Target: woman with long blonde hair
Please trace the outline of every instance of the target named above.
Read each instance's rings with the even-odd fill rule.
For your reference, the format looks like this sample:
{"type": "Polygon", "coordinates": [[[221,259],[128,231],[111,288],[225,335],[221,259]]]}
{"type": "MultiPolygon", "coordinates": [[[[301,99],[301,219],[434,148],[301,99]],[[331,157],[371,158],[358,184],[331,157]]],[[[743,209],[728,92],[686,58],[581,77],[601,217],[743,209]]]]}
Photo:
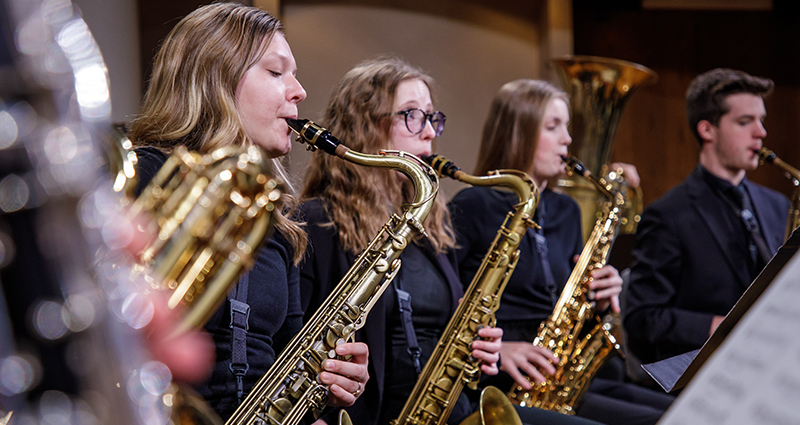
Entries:
{"type": "MultiPolygon", "coordinates": [[[[297,118],[297,104],[307,96],[296,77],[297,67],[279,20],[265,11],[235,3],[216,3],[199,8],[181,20],[163,42],[155,59],[152,76],[139,114],[133,124],[130,135],[139,153],[139,169],[143,186],[163,164],[167,155],[180,145],[201,153],[207,153],[224,146],[259,146],[273,161],[273,170],[289,183],[279,158],[291,150],[290,130],[284,118],[297,118]]],[[[305,249],[307,237],[301,226],[277,211],[275,235],[259,249],[253,269],[242,278],[229,297],[229,301],[215,313],[205,327],[215,340],[216,362],[210,376],[196,388],[223,419],[229,417],[250,389],[272,364],[280,351],[302,327],[303,312],[300,305],[298,263],[305,249]]],[[[330,387],[329,405],[350,405],[356,400],[367,380],[367,346],[362,343],[350,343],[336,348],[340,356],[352,356],[350,361],[329,360],[319,378],[330,387]]],[[[292,202],[289,196],[283,206],[285,211],[292,202]]]]}

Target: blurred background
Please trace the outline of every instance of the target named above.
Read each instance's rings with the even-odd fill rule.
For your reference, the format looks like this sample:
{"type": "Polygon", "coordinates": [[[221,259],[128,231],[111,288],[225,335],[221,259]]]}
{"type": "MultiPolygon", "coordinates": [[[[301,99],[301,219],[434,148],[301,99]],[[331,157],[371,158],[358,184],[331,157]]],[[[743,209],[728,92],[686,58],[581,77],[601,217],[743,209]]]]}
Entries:
{"type": "MultiPolygon", "coordinates": [[[[657,83],[639,89],[628,102],[620,122],[611,159],[636,164],[642,179],[645,205],[660,197],[689,174],[697,162],[698,147],[685,122],[684,95],[691,78],[714,67],[729,67],[774,79],[777,88],[768,100],[765,145],[790,164],[800,165],[800,26],[796,25],[800,13],[791,0],[422,0],[255,0],[242,3],[259,6],[280,16],[299,67],[298,76],[309,95],[300,106],[300,117],[320,119],[332,88],[351,67],[365,59],[386,54],[400,56],[428,71],[439,83],[439,109],[448,114],[447,129],[438,142],[438,151],[471,172],[477,158],[480,134],[492,97],[503,83],[519,78],[547,79],[562,85],[548,61],[562,55],[592,55],[626,60],[649,67],[659,75],[657,83]]],[[[128,121],[136,111],[158,43],[180,18],[206,2],[185,0],[76,0],[99,44],[110,71],[113,121],[128,121]]],[[[774,167],[760,167],[750,179],[790,195],[790,182],[774,167]]],[[[299,181],[310,156],[297,144],[288,165],[299,181]]],[[[458,190],[458,182],[443,181],[445,196],[450,197],[458,190]]]]}

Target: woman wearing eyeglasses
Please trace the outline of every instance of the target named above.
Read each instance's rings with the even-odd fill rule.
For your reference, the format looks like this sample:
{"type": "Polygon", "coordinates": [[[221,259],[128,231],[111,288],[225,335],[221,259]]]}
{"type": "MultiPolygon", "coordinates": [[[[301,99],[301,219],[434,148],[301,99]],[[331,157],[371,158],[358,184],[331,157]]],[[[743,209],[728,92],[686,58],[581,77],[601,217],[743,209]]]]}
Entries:
{"type": "MultiPolygon", "coordinates": [[[[420,238],[404,250],[401,256],[402,264],[399,275],[375,305],[356,338],[370,346],[369,370],[371,377],[361,398],[348,411],[356,425],[386,425],[398,416],[416,382],[420,370],[424,366],[463,295],[463,287],[455,268],[454,239],[448,211],[442,197],[438,197],[424,225],[430,238],[420,238]],[[410,294],[411,314],[403,315],[398,305],[398,290],[410,294]],[[419,352],[419,365],[413,354],[419,352]]],[[[309,237],[309,247],[300,266],[302,303],[305,311],[314,312],[353,263],[357,255],[377,233],[392,213],[400,211],[401,203],[411,201],[412,183],[398,172],[358,166],[318,152],[307,172],[302,197],[307,201],[300,207],[309,237]]],[[[445,115],[434,108],[433,79],[422,71],[401,60],[391,58],[366,61],[348,72],[335,89],[321,123],[348,146],[356,151],[374,154],[383,149],[402,150],[418,156],[435,152],[435,138],[444,131],[445,115]]],[[[485,328],[478,333],[486,340],[474,342],[472,354],[482,362],[481,369],[485,375],[496,375],[502,332],[500,328],[485,328]]],[[[582,420],[542,411],[536,420],[522,419],[527,423],[589,423],[582,420]]],[[[463,393],[449,418],[449,423],[458,423],[473,410],[463,393]]]]}
{"type": "MultiPolygon", "coordinates": [[[[366,325],[356,337],[370,346],[370,380],[360,403],[348,409],[355,424],[362,425],[387,424],[398,416],[416,381],[417,367],[410,353],[420,348],[419,368],[423,367],[464,292],[451,259],[447,256],[455,245],[446,204],[439,197],[424,224],[429,238],[420,238],[403,251],[401,272],[370,312],[366,325]],[[411,295],[413,333],[416,341],[407,341],[397,300],[397,288],[411,295]]],[[[317,153],[307,172],[302,197],[307,200],[300,208],[308,224],[309,248],[301,266],[301,296],[305,312],[314,312],[353,263],[357,256],[393,213],[399,212],[402,204],[411,200],[413,185],[405,176],[395,171],[358,166],[329,155],[317,153]]],[[[416,155],[431,154],[435,137],[444,130],[445,115],[435,110],[431,92],[433,80],[420,70],[398,59],[378,59],[364,62],[348,72],[335,89],[321,124],[353,150],[374,155],[381,149],[402,150],[416,155]]],[[[498,329],[483,329],[480,334],[487,340],[475,342],[473,355],[481,360],[483,373],[495,374],[502,331],[498,329]]],[[[451,417],[460,418],[470,412],[468,401],[462,396],[451,417]]]]}

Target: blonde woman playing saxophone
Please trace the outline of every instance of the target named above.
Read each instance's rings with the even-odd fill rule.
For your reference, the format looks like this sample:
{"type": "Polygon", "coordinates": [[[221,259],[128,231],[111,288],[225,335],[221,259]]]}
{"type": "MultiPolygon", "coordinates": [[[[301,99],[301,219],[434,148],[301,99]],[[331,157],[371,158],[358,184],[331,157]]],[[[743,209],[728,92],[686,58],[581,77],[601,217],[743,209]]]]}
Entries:
{"type": "MultiPolygon", "coordinates": [[[[506,391],[514,382],[527,390],[531,387],[526,376],[541,383],[556,370],[552,364],[558,360],[550,350],[531,344],[542,321],[549,317],[583,247],[579,207],[570,197],[552,191],[548,183],[564,173],[562,157],[567,155],[571,139],[567,128],[570,120],[567,95],[546,81],[517,80],[505,84],[495,97],[485,124],[480,150],[482,154],[475,171],[479,175],[495,169],[519,169],[531,175],[541,190],[541,200],[533,220],[542,226],[542,231],[529,230],[520,246],[521,257],[504,293],[497,315],[498,323],[506,332],[501,353],[501,374],[492,384],[506,391]]],[[[458,260],[462,280],[467,281],[475,274],[484,253],[494,237],[495,230],[515,201],[513,194],[490,189],[477,187],[463,190],[451,202],[450,208],[458,238],[458,260]]],[[[642,388],[612,381],[607,384],[613,391],[607,395],[595,392],[596,388],[590,388],[577,412],[578,416],[609,424],[655,424],[672,399],[642,388]]],[[[609,309],[619,312],[619,294],[623,283],[616,269],[606,265],[594,272],[591,286],[598,311],[609,309]]],[[[630,184],[639,184],[633,166],[624,165],[630,184]]]]}
{"type": "MultiPolygon", "coordinates": [[[[168,154],[181,144],[203,155],[223,146],[259,146],[273,161],[273,169],[285,182],[289,182],[277,158],[291,151],[290,130],[284,118],[297,118],[297,104],[307,96],[296,76],[296,63],[282,30],[282,24],[275,17],[257,8],[234,3],[215,3],[198,9],[181,20],[163,42],[154,62],[153,73],[139,114],[132,126],[130,138],[138,149],[140,174],[152,176],[160,167],[168,154]]],[[[216,362],[210,376],[197,387],[199,393],[224,419],[228,418],[258,379],[267,371],[283,348],[302,326],[297,263],[305,251],[307,236],[298,224],[276,213],[274,236],[258,250],[255,266],[238,284],[225,304],[212,317],[205,328],[213,337],[216,349],[216,362]]],[[[367,381],[367,346],[362,343],[348,343],[338,346],[337,353],[342,356],[352,356],[349,361],[330,360],[321,378],[330,388],[329,405],[352,405],[367,381]]]]}

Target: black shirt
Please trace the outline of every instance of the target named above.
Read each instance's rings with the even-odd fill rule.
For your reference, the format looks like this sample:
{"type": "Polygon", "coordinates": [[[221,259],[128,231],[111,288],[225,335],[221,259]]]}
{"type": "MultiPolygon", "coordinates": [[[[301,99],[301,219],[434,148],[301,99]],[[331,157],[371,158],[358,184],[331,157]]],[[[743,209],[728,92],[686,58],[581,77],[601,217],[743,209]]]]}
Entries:
{"type": "Polygon", "coordinates": [[[698,163],[698,168],[704,180],[729,208],[724,208],[720,215],[723,221],[735,239],[735,249],[731,251],[737,261],[748,264],[748,269],[750,273],[749,280],[754,280],[766,264],[757,254],[750,251],[756,249],[754,241],[741,216],[742,202],[735,192],[739,191],[748,199],[747,203],[752,206],[752,201],[744,183],[746,176],[736,187],[729,181],[721,178],[713,174],[704,167],[698,163]]]}
{"type": "MultiPolygon", "coordinates": [[[[465,285],[473,278],[506,216],[519,201],[516,194],[483,187],[473,187],[460,191],[449,204],[458,241],[457,252],[460,274],[465,285]]],[[[537,253],[534,234],[535,230],[530,228],[520,243],[520,259],[503,294],[499,309],[496,314],[499,327],[504,328],[504,341],[528,340],[515,333],[513,322],[524,322],[528,325],[536,327],[551,314],[554,306],[551,294],[546,287],[546,279],[541,262],[541,255],[537,253]]],[[[542,192],[540,203],[534,218],[542,227],[548,250],[547,258],[557,287],[556,294],[560,294],[574,267],[574,257],[579,254],[584,246],[580,226],[580,211],[578,205],[568,196],[547,189],[542,192]],[[541,209],[547,213],[541,218],[541,209]]]]}

